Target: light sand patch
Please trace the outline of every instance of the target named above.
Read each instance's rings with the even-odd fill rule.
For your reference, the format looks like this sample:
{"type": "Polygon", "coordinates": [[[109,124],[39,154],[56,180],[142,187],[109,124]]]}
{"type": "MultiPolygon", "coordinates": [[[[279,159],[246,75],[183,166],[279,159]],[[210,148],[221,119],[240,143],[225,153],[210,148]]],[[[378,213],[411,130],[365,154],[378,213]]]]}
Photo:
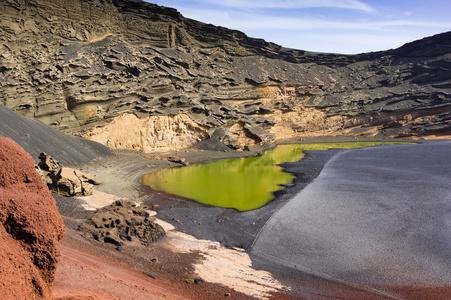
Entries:
{"type": "Polygon", "coordinates": [[[245,294],[265,299],[269,297],[269,292],[276,292],[288,288],[284,286],[279,282],[268,272],[260,270],[254,270],[251,266],[252,263],[247,253],[221,247],[209,249],[201,254],[205,257],[203,261],[195,265],[195,271],[202,279],[206,281],[225,285],[245,294]]]}
{"type": "Polygon", "coordinates": [[[205,258],[203,260],[194,265],[195,272],[199,277],[208,282],[224,285],[245,294],[263,299],[269,297],[269,293],[289,289],[273,278],[269,272],[260,270],[256,270],[251,267],[252,263],[249,255],[242,250],[236,249],[230,249],[223,247],[217,242],[206,240],[199,240],[192,236],[187,234],[175,231],[173,225],[158,219],[157,223],[165,229],[168,237],[168,247],[173,251],[183,253],[197,252],[205,258]]]}
{"type": "MultiPolygon", "coordinates": [[[[199,277],[208,282],[219,284],[232,288],[237,291],[245,294],[263,299],[269,297],[269,293],[289,289],[279,282],[268,272],[260,270],[256,270],[251,267],[252,263],[248,254],[241,249],[229,249],[221,246],[219,242],[197,239],[193,236],[177,231],[174,226],[167,222],[156,218],[155,222],[164,228],[168,238],[166,246],[172,251],[180,253],[189,253],[196,252],[203,256],[203,260],[194,265],[195,272],[199,277]]],[[[94,210],[109,205],[115,201],[123,198],[113,195],[101,192],[95,190],[92,196],[78,197],[86,202],[85,209],[94,210]]],[[[148,209],[149,215],[153,216],[157,213],[148,209]]]]}
{"type": "Polygon", "coordinates": [[[94,211],[105,206],[107,206],[118,200],[121,200],[125,198],[122,198],[117,196],[94,190],[92,195],[88,196],[80,197],[76,197],[86,202],[82,207],[87,210],[94,211]]]}

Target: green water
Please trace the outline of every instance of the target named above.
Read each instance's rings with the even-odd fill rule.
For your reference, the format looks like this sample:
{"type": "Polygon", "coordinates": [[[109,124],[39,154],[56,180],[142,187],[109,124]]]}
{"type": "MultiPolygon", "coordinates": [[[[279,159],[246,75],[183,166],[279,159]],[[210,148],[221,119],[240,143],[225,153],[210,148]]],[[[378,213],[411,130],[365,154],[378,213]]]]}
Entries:
{"type": "Polygon", "coordinates": [[[293,162],[301,160],[304,156],[303,150],[326,150],[332,148],[355,148],[371,146],[384,143],[363,142],[361,143],[326,143],[316,144],[282,145],[268,151],[257,157],[219,160],[211,163],[164,169],[144,175],[141,179],[141,183],[169,193],[191,199],[204,204],[229,208],[235,208],[241,211],[252,210],[263,206],[274,198],[273,192],[282,189],[281,184],[289,184],[295,179],[293,175],[282,171],[282,168],[275,165],[287,162],[293,162]]]}

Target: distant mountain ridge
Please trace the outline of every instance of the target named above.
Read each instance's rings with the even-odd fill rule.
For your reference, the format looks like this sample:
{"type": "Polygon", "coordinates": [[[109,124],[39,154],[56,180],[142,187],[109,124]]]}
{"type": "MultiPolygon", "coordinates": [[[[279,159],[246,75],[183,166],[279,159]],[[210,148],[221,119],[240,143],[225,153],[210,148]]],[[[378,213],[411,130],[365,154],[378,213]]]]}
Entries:
{"type": "Polygon", "coordinates": [[[0,3],[2,18],[0,22],[0,102],[23,116],[34,117],[62,131],[100,141],[114,148],[130,148],[149,151],[187,146],[186,140],[193,144],[206,138],[219,128],[224,128],[245,145],[298,136],[345,135],[384,137],[451,138],[451,31],[407,44],[397,49],[356,55],[317,54],[299,50],[287,50],[278,45],[247,37],[244,33],[187,19],[175,10],[140,1],[122,0],[5,0],[0,3]],[[166,125],[147,131],[148,122],[166,125]],[[126,130],[121,134],[116,128],[127,128],[133,126],[133,134],[126,130]],[[159,129],[168,133],[155,136],[159,129]],[[186,139],[190,134],[196,138],[186,139]]]}

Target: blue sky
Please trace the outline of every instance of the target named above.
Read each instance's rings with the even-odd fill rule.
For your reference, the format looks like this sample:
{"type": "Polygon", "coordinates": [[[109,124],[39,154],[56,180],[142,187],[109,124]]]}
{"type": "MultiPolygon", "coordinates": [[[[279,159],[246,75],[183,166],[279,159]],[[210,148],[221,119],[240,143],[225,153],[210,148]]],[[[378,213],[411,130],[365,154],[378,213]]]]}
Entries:
{"type": "Polygon", "coordinates": [[[208,23],[242,31],[251,37],[262,38],[267,41],[276,43],[285,47],[313,51],[352,54],[396,48],[404,44],[424,37],[451,30],[451,0],[380,0],[376,1],[354,0],[145,0],[149,2],[175,8],[186,17],[208,23]]]}

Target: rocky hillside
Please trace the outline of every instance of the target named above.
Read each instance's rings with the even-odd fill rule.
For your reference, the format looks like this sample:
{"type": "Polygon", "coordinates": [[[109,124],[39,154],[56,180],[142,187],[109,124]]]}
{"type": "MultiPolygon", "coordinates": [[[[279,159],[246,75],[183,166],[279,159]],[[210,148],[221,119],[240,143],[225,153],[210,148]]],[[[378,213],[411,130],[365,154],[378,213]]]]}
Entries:
{"type": "Polygon", "coordinates": [[[257,39],[250,38],[240,32],[206,24],[185,18],[175,10],[136,0],[5,0],[0,3],[2,14],[0,28],[0,102],[22,115],[34,117],[64,132],[93,139],[114,148],[131,148],[148,151],[187,147],[206,139],[218,128],[225,129],[244,145],[297,136],[339,135],[343,134],[385,137],[451,137],[451,31],[408,44],[398,49],[359,55],[322,54],[288,49],[257,39]]]}
{"type": "Polygon", "coordinates": [[[53,299],[52,289],[59,253],[58,242],[64,237],[64,225],[56,207],[56,203],[46,185],[39,176],[34,167],[34,162],[30,155],[12,140],[0,137],[0,258],[1,271],[0,276],[0,294],[3,299],[53,299]]]}
{"type": "Polygon", "coordinates": [[[47,125],[36,119],[23,117],[2,105],[0,105],[0,136],[7,137],[16,142],[38,162],[38,158],[42,152],[46,152],[56,159],[62,164],[66,166],[87,164],[95,158],[99,156],[103,156],[114,155],[112,150],[98,143],[80,138],[67,135],[47,125]]]}

